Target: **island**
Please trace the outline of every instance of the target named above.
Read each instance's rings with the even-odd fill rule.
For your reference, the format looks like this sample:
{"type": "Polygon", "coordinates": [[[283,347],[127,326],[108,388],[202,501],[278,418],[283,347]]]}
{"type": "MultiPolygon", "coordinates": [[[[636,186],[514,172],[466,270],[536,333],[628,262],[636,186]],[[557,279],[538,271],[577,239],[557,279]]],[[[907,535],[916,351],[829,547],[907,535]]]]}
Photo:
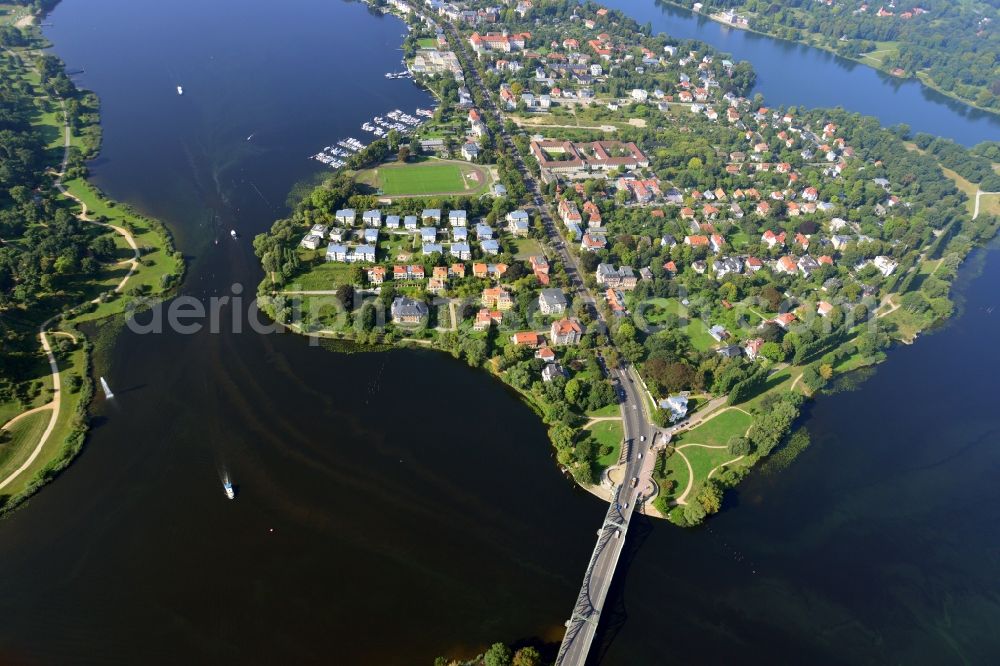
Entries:
{"type": "Polygon", "coordinates": [[[66,467],[82,448],[88,427],[88,410],[94,397],[94,356],[113,342],[127,311],[172,293],[183,279],[184,263],[164,225],[108,198],[88,183],[86,162],[96,156],[100,147],[99,102],[95,95],[77,88],[58,59],[44,52],[47,47],[38,28],[39,18],[57,2],[3,4],[0,8],[0,87],[0,145],[4,154],[0,190],[0,356],[0,512],[11,511],[66,467]]]}
{"type": "Polygon", "coordinates": [[[776,2],[768,0],[712,0],[705,2],[690,0],[657,0],[703,14],[725,25],[802,43],[829,51],[897,77],[916,78],[932,89],[976,108],[1000,113],[1000,42],[1000,12],[995,3],[976,1],[929,0],[918,2],[873,2],[840,0],[776,2]]]}

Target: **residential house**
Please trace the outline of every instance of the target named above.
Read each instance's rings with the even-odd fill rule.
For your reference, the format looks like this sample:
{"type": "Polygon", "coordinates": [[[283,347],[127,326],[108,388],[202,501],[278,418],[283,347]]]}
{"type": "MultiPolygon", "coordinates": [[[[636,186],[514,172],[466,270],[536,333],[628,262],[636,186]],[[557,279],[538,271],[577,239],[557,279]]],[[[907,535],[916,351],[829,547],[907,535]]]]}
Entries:
{"type": "Polygon", "coordinates": [[[558,377],[565,377],[565,372],[559,364],[555,363],[548,363],[542,370],[541,374],[543,382],[550,382],[558,377]]]}
{"type": "Polygon", "coordinates": [[[421,214],[421,220],[425,225],[428,224],[438,226],[441,221],[441,213],[440,209],[424,209],[421,214]]]}
{"type": "Polygon", "coordinates": [[[348,251],[347,247],[340,244],[332,243],[328,244],[325,256],[326,261],[345,262],[347,261],[348,251]]]}
{"type": "Polygon", "coordinates": [[[376,255],[376,249],[373,245],[363,244],[355,247],[353,251],[349,254],[347,258],[349,262],[374,262],[376,255]]]}
{"type": "Polygon", "coordinates": [[[461,227],[463,228],[467,226],[467,211],[463,210],[450,210],[448,217],[450,227],[461,227]]]}
{"type": "Polygon", "coordinates": [[[727,339],[731,336],[722,325],[713,325],[709,330],[709,335],[718,342],[722,342],[723,340],[727,339]]]}
{"type": "Polygon", "coordinates": [[[752,338],[754,339],[747,340],[744,345],[744,351],[749,360],[753,361],[757,359],[761,349],[765,342],[762,338],[752,338]]]}
{"type": "Polygon", "coordinates": [[[534,348],[540,346],[542,343],[542,338],[536,333],[532,331],[517,332],[511,336],[511,342],[518,346],[526,346],[534,348]]]}
{"type": "Polygon", "coordinates": [[[353,226],[356,221],[356,211],[353,209],[340,209],[335,212],[335,219],[340,224],[353,226]]]}
{"type": "Polygon", "coordinates": [[[783,231],[777,234],[773,230],[768,230],[763,233],[761,240],[765,244],[770,248],[783,247],[785,243],[786,235],[783,231]]]}
{"type": "Polygon", "coordinates": [[[505,311],[511,309],[514,304],[511,294],[501,285],[496,287],[484,289],[482,293],[482,302],[484,307],[505,311]]]}
{"type": "Polygon", "coordinates": [[[494,324],[498,325],[502,325],[503,313],[498,310],[490,310],[486,308],[479,310],[476,316],[473,327],[474,331],[484,331],[494,324]]]}
{"type": "Polygon", "coordinates": [[[528,212],[521,210],[515,210],[507,214],[505,218],[508,224],[508,229],[512,235],[524,237],[527,236],[530,230],[530,222],[528,212]]]}
{"type": "Polygon", "coordinates": [[[634,290],[637,285],[638,280],[631,266],[622,265],[616,270],[613,265],[603,263],[598,265],[595,275],[596,283],[602,286],[617,289],[623,289],[629,291],[634,290]]]}
{"type": "Polygon", "coordinates": [[[605,248],[607,244],[607,240],[603,234],[587,232],[583,236],[581,243],[581,249],[590,252],[595,252],[605,248]]]}
{"type": "Polygon", "coordinates": [[[320,246],[324,239],[321,235],[310,233],[305,235],[300,242],[300,246],[306,249],[315,250],[320,246]]]}
{"type": "Polygon", "coordinates": [[[554,362],[556,357],[556,352],[547,346],[542,346],[535,352],[534,357],[548,363],[554,362]]]}
{"type": "Polygon", "coordinates": [[[670,422],[676,422],[686,417],[688,410],[688,397],[685,395],[674,395],[660,401],[659,408],[668,412],[670,422]]]}
{"type": "Polygon", "coordinates": [[[422,227],[420,230],[421,243],[434,243],[437,238],[437,229],[434,227],[422,227]]]}
{"type": "Polygon", "coordinates": [[[468,243],[460,242],[456,242],[451,244],[449,251],[450,256],[457,258],[464,261],[471,259],[471,249],[468,243]]]}
{"type": "Polygon", "coordinates": [[[391,307],[391,315],[393,323],[412,325],[421,323],[427,319],[429,312],[427,305],[424,303],[408,297],[398,297],[393,300],[391,307]]]}
{"type": "Polygon", "coordinates": [[[381,211],[377,209],[365,211],[362,215],[362,222],[365,227],[377,228],[381,226],[382,222],[382,218],[381,211]]]}
{"type": "Polygon", "coordinates": [[[899,263],[887,256],[881,255],[876,257],[872,262],[879,271],[884,277],[888,277],[895,271],[899,263]]]}
{"type": "Polygon", "coordinates": [[[811,273],[820,267],[820,264],[815,259],[808,255],[803,255],[799,260],[797,264],[799,269],[805,277],[809,277],[811,273]]]}
{"type": "Polygon", "coordinates": [[[778,260],[775,265],[775,271],[787,274],[795,274],[798,268],[795,260],[792,256],[785,255],[778,260]]]}
{"type": "Polygon", "coordinates": [[[550,331],[550,339],[552,344],[557,345],[575,345],[579,343],[583,335],[583,328],[577,319],[565,318],[556,321],[551,324],[550,331]]]}
{"type": "Polygon", "coordinates": [[[561,289],[550,288],[541,290],[538,300],[539,307],[542,313],[547,315],[564,313],[567,306],[567,300],[561,289]]]}
{"type": "Polygon", "coordinates": [[[467,141],[461,146],[460,152],[463,159],[470,162],[475,160],[478,158],[480,150],[479,145],[472,141],[467,141]]]}
{"type": "Polygon", "coordinates": [[[476,237],[478,241],[490,240],[494,238],[494,232],[491,227],[483,223],[478,223],[475,228],[476,237]]]}

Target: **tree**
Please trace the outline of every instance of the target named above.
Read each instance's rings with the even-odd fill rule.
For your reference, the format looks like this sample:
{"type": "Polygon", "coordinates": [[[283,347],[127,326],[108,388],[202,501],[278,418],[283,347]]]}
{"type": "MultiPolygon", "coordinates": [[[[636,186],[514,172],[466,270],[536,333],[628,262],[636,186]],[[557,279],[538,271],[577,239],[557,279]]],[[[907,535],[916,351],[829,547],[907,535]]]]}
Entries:
{"type": "Polygon", "coordinates": [[[509,647],[502,643],[497,642],[493,644],[486,652],[484,656],[484,662],[485,666],[511,666],[513,656],[509,647]]]}
{"type": "Polygon", "coordinates": [[[697,500],[705,510],[706,514],[710,515],[718,512],[721,508],[723,493],[721,488],[715,480],[709,480],[698,495],[697,500]]]}
{"type": "Polygon", "coordinates": [[[760,355],[773,362],[780,362],[784,360],[785,356],[781,346],[776,342],[771,341],[763,344],[760,350],[760,355]]]}
{"type": "Polygon", "coordinates": [[[541,666],[542,662],[540,653],[537,649],[531,646],[527,646],[518,650],[514,655],[513,659],[512,666],[541,666]]]}
{"type": "Polygon", "coordinates": [[[404,163],[408,161],[411,154],[411,150],[409,146],[404,145],[400,146],[397,155],[397,160],[404,163]]]}
{"type": "Polygon", "coordinates": [[[751,446],[750,442],[746,437],[734,436],[728,441],[727,450],[729,455],[740,456],[749,454],[751,446]]]}
{"type": "Polygon", "coordinates": [[[683,516],[688,526],[695,526],[701,524],[704,520],[707,514],[705,509],[699,501],[692,501],[685,505],[683,512],[683,516]]]}

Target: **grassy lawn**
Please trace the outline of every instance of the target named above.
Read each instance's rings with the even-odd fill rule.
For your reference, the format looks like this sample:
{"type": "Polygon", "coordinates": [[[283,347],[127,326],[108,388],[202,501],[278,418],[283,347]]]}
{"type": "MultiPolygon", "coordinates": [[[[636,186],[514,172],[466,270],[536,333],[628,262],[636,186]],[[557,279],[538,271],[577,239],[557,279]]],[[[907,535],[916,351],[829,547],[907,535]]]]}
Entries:
{"type": "Polygon", "coordinates": [[[706,351],[713,348],[718,344],[709,334],[707,325],[700,319],[690,319],[683,323],[688,310],[675,298],[653,298],[643,301],[642,315],[650,325],[662,325],[667,315],[672,314],[681,317],[683,331],[691,341],[692,345],[700,351],[706,351]]]}
{"type": "Polygon", "coordinates": [[[384,164],[375,169],[358,172],[356,180],[370,185],[386,196],[418,196],[455,194],[476,195],[486,191],[490,183],[488,170],[480,166],[464,162],[431,159],[407,164],[384,164]]]}
{"type": "Polygon", "coordinates": [[[540,255],[544,254],[538,241],[530,238],[519,238],[514,241],[517,249],[515,258],[519,260],[526,260],[531,256],[540,255]]]}
{"type": "Polygon", "coordinates": [[[586,412],[586,416],[591,417],[616,417],[621,415],[620,404],[612,404],[597,410],[589,412],[586,412]]]}
{"type": "MultiPolygon", "coordinates": [[[[86,365],[85,353],[83,347],[78,347],[66,357],[59,360],[61,382],[63,387],[60,413],[53,431],[41,453],[32,464],[9,485],[3,489],[2,494],[13,496],[21,492],[31,481],[37,472],[58,457],[71,430],[77,409],[82,395],[82,391],[72,392],[68,389],[69,378],[74,375],[83,378],[86,365]]],[[[18,467],[27,457],[37,442],[49,419],[51,413],[47,411],[25,418],[32,424],[30,433],[26,432],[21,435],[22,447],[27,447],[23,456],[12,468],[18,467]],[[35,432],[37,415],[42,417],[41,429],[35,432]]],[[[23,421],[14,426],[20,432],[23,421]]]]}
{"type": "Polygon", "coordinates": [[[417,41],[418,47],[426,49],[437,49],[437,40],[434,38],[423,38],[418,40],[417,41]]]}
{"type": "Polygon", "coordinates": [[[623,435],[623,428],[620,421],[601,421],[584,430],[597,441],[602,451],[610,447],[609,452],[600,456],[597,463],[603,468],[613,465],[618,461],[623,435]]]}
{"type": "Polygon", "coordinates": [[[12,3],[0,2],[0,25],[8,25],[13,24],[26,15],[30,13],[25,7],[16,5],[12,3]]]}
{"type": "Polygon", "coordinates": [[[30,455],[39,440],[47,425],[51,416],[51,410],[44,410],[25,417],[16,423],[8,430],[0,431],[0,479],[5,478],[22,464],[30,455]]]}
{"type": "Polygon", "coordinates": [[[882,318],[882,322],[896,326],[896,331],[892,334],[895,338],[906,341],[910,341],[922,330],[927,327],[927,323],[922,317],[909,312],[902,308],[900,308],[890,314],[882,318]]]}
{"type": "Polygon", "coordinates": [[[308,271],[296,277],[288,284],[284,286],[284,290],[307,291],[334,290],[340,285],[348,283],[351,269],[351,265],[345,263],[320,261],[312,266],[308,271]]]}
{"type": "Polygon", "coordinates": [[[989,215],[1000,216],[1000,194],[996,193],[992,193],[988,194],[983,194],[980,199],[980,216],[989,215]]]}
{"type": "Polygon", "coordinates": [[[675,446],[691,443],[695,443],[711,445],[726,445],[731,437],[744,435],[751,422],[751,416],[738,409],[728,409],[691,430],[686,432],[676,441],[675,446]]]}
{"type": "Polygon", "coordinates": [[[860,56],[861,60],[866,63],[877,67],[881,67],[887,58],[895,58],[899,52],[899,42],[893,41],[876,42],[875,49],[860,56]]]}
{"type": "Polygon", "coordinates": [[[689,479],[688,467],[680,456],[675,453],[667,459],[665,466],[665,471],[666,479],[674,481],[676,484],[674,491],[666,495],[670,500],[674,499],[682,493],[686,487],[689,479]]]}
{"type": "MultiPolygon", "coordinates": [[[[724,448],[713,449],[699,446],[689,446],[681,450],[690,463],[694,472],[695,485],[689,498],[696,494],[699,485],[708,479],[708,474],[718,466],[736,457],[731,454],[724,448]]],[[[742,460],[735,464],[741,464],[742,460]]]]}

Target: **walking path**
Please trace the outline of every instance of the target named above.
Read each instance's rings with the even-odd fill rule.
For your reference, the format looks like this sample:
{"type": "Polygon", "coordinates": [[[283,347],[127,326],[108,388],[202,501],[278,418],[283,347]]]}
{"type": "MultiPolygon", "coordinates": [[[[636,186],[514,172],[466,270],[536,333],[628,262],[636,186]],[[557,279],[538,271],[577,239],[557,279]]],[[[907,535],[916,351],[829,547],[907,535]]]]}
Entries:
{"type": "Polygon", "coordinates": [[[53,405],[49,402],[21,413],[17,415],[1,426],[0,425],[0,430],[9,430],[11,427],[24,418],[41,411],[51,409],[53,405]]]}
{"type": "Polygon", "coordinates": [[[623,417],[619,416],[607,416],[605,417],[592,417],[584,424],[583,428],[589,428],[594,425],[600,422],[609,421],[621,421],[623,417]]]}
{"type": "Polygon", "coordinates": [[[31,466],[40,454],[45,444],[51,435],[56,425],[61,408],[61,387],[59,369],[44,328],[51,320],[42,325],[39,335],[43,349],[47,356],[52,374],[53,401],[44,407],[51,408],[52,412],[48,423],[37,445],[25,462],[2,481],[0,481],[0,491],[14,481],[17,477],[31,466]]]}
{"type": "Polygon", "coordinates": [[[725,462],[712,469],[708,474],[707,477],[709,480],[715,472],[744,458],[744,455],[741,455],[733,459],[725,462]]]}
{"type": "MultiPolygon", "coordinates": [[[[40,454],[55,428],[61,411],[61,385],[60,372],[57,361],[51,347],[46,329],[60,315],[55,315],[40,326],[39,337],[51,369],[53,398],[51,402],[17,416],[6,424],[4,429],[18,419],[30,413],[45,409],[51,409],[50,419],[36,446],[26,461],[17,469],[0,482],[0,490],[7,486],[32,465],[40,454]]],[[[77,202],[82,207],[78,219],[109,228],[124,237],[134,254],[130,262],[130,270],[113,291],[120,293],[138,268],[140,256],[138,247],[131,233],[122,227],[95,221],[88,216],[88,208],[84,202],[65,188],[62,181],[67,167],[72,137],[64,100],[60,100],[64,118],[64,153],[61,165],[54,185],[61,194],[77,202]]],[[[71,333],[56,331],[52,335],[67,335],[76,341],[76,337],[71,333]]],[[[100,302],[100,296],[89,302],[94,303],[100,302]]]]}

